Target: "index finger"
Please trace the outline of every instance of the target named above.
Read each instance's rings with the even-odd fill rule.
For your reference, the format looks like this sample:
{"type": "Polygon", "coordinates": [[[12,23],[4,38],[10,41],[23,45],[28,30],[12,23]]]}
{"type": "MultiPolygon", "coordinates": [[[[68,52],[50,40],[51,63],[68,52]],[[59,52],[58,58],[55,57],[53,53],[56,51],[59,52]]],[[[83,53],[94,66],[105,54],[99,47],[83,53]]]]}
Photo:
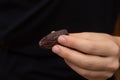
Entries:
{"type": "Polygon", "coordinates": [[[93,41],[88,39],[77,37],[79,38],[76,37],[64,35],[62,35],[58,38],[58,42],[63,45],[77,50],[85,53],[94,55],[103,56],[112,56],[116,54],[112,54],[116,52],[117,54],[116,50],[117,51],[116,45],[111,43],[112,42],[106,41],[101,41],[97,42],[99,41],[94,41],[93,39],[93,41]]]}

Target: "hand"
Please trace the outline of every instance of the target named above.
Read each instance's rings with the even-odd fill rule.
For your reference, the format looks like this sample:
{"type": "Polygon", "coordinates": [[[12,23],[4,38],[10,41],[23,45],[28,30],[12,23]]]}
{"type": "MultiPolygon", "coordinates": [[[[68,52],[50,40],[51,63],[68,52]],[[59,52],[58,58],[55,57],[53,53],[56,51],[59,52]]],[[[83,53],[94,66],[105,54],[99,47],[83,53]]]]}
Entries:
{"type": "Polygon", "coordinates": [[[116,39],[112,36],[107,34],[101,33],[93,33],[85,32],[83,33],[74,33],[67,35],[62,35],[58,38],[58,42],[61,44],[61,45],[56,45],[52,48],[52,51],[64,59],[67,64],[76,72],[80,75],[84,77],[89,80],[105,80],[111,77],[116,71],[119,67],[119,47],[116,39]],[[60,46],[62,45],[63,45],[64,46],[60,46]]]}

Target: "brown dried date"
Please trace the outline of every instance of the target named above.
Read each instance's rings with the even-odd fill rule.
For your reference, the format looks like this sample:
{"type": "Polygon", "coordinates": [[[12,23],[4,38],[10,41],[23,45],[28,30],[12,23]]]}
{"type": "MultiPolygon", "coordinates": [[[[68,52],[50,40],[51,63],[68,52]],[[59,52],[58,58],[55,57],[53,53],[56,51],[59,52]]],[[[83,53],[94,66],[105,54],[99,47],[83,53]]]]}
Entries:
{"type": "Polygon", "coordinates": [[[39,43],[40,47],[48,49],[51,49],[56,43],[57,45],[57,40],[60,35],[68,35],[68,31],[65,29],[61,29],[63,30],[60,30],[52,32],[46,36],[41,39],[39,43]]]}

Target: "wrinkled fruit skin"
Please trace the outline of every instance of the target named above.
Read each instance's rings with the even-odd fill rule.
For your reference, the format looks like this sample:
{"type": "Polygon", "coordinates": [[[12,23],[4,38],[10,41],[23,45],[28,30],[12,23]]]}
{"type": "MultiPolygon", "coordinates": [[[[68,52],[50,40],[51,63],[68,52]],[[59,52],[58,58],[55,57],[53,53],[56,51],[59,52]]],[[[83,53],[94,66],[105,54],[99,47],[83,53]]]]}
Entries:
{"type": "Polygon", "coordinates": [[[41,48],[51,49],[56,43],[57,45],[57,40],[60,35],[68,35],[68,31],[65,29],[61,29],[63,30],[59,30],[51,33],[44,37],[40,40],[39,44],[41,48]]]}

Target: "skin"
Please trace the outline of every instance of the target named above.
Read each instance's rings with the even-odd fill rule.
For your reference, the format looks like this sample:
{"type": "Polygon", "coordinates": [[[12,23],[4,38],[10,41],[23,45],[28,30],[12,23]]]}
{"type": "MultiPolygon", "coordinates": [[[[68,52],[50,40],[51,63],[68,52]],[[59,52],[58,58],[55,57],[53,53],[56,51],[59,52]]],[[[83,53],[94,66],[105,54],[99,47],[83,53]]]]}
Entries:
{"type": "Polygon", "coordinates": [[[75,72],[87,79],[90,80],[105,80],[109,78],[118,70],[119,66],[119,59],[120,51],[119,53],[120,38],[118,37],[103,33],[95,33],[89,32],[85,32],[83,33],[72,33],[68,35],[62,35],[58,38],[58,42],[65,46],[57,45],[53,46],[52,51],[58,55],[63,58],[67,65],[72,68],[75,72]]]}

